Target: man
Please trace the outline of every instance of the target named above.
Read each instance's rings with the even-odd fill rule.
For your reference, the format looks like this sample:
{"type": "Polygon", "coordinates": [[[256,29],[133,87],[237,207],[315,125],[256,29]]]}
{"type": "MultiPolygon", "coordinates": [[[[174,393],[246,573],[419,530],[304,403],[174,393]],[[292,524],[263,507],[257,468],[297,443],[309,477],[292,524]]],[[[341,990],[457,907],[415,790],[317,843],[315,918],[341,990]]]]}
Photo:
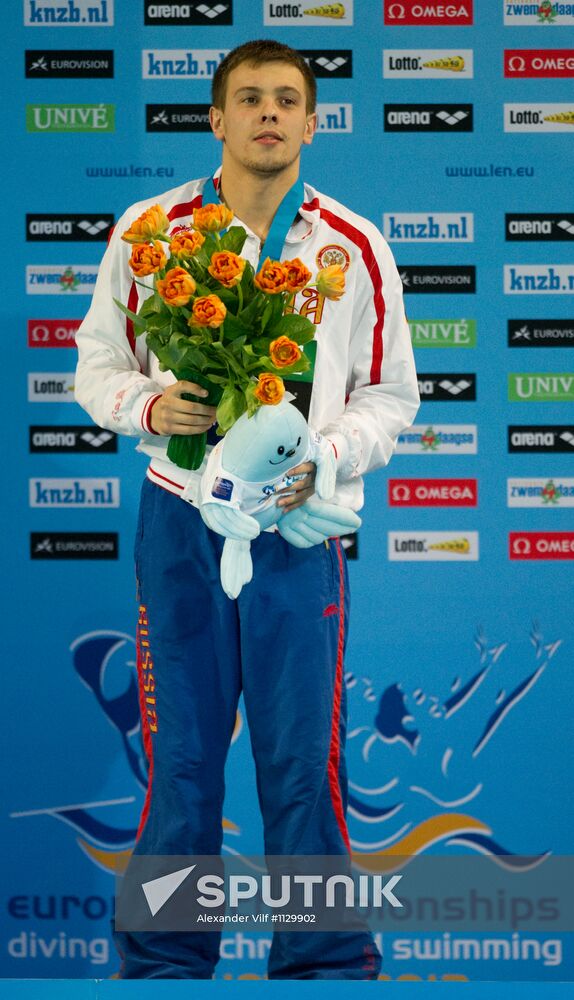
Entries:
{"type": "MultiPolygon", "coordinates": [[[[129,250],[119,237],[147,206],[159,202],[175,227],[190,226],[194,207],[220,198],[248,232],[243,254],[256,268],[273,245],[284,259],[300,258],[313,273],[336,260],[346,271],[346,293],[339,302],[326,301],[312,292],[295,303],[315,321],[317,352],[308,420],[331,441],[337,458],[337,502],[358,510],[362,504],[362,474],[389,461],[397,434],[412,422],[419,400],[399,277],[389,250],[375,226],[298,180],[301,148],[312,141],[316,125],[314,77],[299,53],[274,41],[249,42],[230,53],[215,73],[210,121],[215,138],[222,143],[222,165],[213,178],[192,181],[157,198],[132,206],[119,222],[102,264],[92,305],[78,335],[77,398],[99,425],[142,438],[138,448],[151,458],[142,494],[136,549],[140,607],[139,639],[144,735],[151,776],[135,852],[145,855],[218,855],[221,850],[225,760],[231,738],[239,695],[243,692],[255,764],[267,855],[343,855],[351,850],[346,826],[345,717],[343,658],[347,627],[348,589],[344,554],[338,540],[306,549],[295,549],[273,531],[262,532],[252,545],[254,577],[235,602],[224,596],[218,579],[223,538],[206,528],[195,506],[202,469],[188,474],[165,457],[168,435],[203,433],[216,419],[213,407],[184,400],[183,393],[203,394],[199,387],[164,374],[113,302],[114,296],[136,310],[140,295],[127,267],[129,250]]],[[[368,933],[283,933],[275,934],[268,964],[270,978],[376,978],[381,960],[368,933]]],[[[210,978],[218,956],[218,934],[168,934],[119,934],[127,978],[210,978]]],[[[305,475],[278,502],[287,512],[313,496],[315,467],[308,462],[292,471],[305,475]]]]}

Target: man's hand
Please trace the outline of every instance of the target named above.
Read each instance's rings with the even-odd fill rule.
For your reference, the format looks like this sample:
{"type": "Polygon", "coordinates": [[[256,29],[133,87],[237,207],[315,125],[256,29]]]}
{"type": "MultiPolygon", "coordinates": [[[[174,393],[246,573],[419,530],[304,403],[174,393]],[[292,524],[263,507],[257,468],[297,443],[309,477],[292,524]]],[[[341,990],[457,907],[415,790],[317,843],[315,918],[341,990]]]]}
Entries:
{"type": "Polygon", "coordinates": [[[165,389],[162,395],[153,406],[150,417],[150,423],[153,430],[159,435],[195,435],[208,431],[216,419],[216,407],[186,400],[181,398],[183,393],[192,393],[203,398],[208,395],[207,391],[197,384],[187,381],[179,381],[165,389]]]}
{"type": "Polygon", "coordinates": [[[287,475],[296,475],[305,474],[303,478],[297,481],[290,486],[285,488],[277,493],[278,499],[277,506],[280,507],[283,513],[287,513],[303,505],[315,493],[315,480],[317,468],[314,462],[305,462],[289,470],[287,475]]]}

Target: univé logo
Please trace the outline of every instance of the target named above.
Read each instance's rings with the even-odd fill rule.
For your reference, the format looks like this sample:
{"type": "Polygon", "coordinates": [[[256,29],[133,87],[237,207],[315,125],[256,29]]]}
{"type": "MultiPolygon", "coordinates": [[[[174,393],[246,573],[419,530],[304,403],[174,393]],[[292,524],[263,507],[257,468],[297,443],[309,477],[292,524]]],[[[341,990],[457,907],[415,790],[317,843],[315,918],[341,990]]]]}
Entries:
{"type": "Polygon", "coordinates": [[[456,0],[441,2],[430,0],[423,2],[416,0],[384,0],[384,24],[391,26],[458,26],[473,25],[473,0],[456,0]]]}
{"type": "Polygon", "coordinates": [[[509,537],[509,555],[511,560],[574,560],[574,531],[550,531],[548,532],[510,532],[509,537]]]}
{"type": "Polygon", "coordinates": [[[476,346],[476,321],[463,319],[458,320],[444,319],[419,319],[409,321],[409,325],[413,347],[419,348],[428,347],[450,347],[471,348],[476,346]]]}
{"type": "Polygon", "coordinates": [[[47,131],[56,133],[89,132],[115,132],[115,104],[26,104],[26,127],[28,132],[43,132],[47,131]]]}
{"type": "Polygon", "coordinates": [[[510,401],[519,402],[574,402],[574,372],[544,372],[510,373],[508,377],[508,392],[510,401]]]}
{"type": "Polygon", "coordinates": [[[477,479],[449,479],[391,479],[388,483],[388,501],[390,506],[406,507],[421,506],[437,507],[441,506],[468,507],[477,507],[477,479]]]}

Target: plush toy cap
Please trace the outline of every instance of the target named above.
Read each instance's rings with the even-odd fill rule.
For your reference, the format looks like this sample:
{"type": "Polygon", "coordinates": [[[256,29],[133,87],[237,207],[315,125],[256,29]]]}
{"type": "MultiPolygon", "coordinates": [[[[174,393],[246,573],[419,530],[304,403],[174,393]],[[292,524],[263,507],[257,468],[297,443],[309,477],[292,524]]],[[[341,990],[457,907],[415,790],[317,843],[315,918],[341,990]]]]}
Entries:
{"type": "Polygon", "coordinates": [[[222,457],[223,469],[247,482],[260,483],[272,480],[303,461],[309,446],[309,431],[304,416],[291,404],[282,400],[278,405],[262,405],[251,418],[244,413],[226,434],[223,444],[222,457]]]}

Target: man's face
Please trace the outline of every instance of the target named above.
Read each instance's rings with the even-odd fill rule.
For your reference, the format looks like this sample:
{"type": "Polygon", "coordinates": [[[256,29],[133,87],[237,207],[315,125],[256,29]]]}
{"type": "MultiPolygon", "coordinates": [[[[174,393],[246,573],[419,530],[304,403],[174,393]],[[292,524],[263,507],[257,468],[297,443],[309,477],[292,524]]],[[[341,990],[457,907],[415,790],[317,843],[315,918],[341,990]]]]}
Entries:
{"type": "Polygon", "coordinates": [[[316,125],[316,114],[307,114],[305,83],[301,72],[289,63],[273,62],[255,67],[248,63],[241,64],[229,73],[224,109],[211,108],[211,124],[215,136],[224,143],[224,160],[231,160],[260,176],[271,176],[281,172],[298,161],[302,145],[311,143],[316,125]]]}

